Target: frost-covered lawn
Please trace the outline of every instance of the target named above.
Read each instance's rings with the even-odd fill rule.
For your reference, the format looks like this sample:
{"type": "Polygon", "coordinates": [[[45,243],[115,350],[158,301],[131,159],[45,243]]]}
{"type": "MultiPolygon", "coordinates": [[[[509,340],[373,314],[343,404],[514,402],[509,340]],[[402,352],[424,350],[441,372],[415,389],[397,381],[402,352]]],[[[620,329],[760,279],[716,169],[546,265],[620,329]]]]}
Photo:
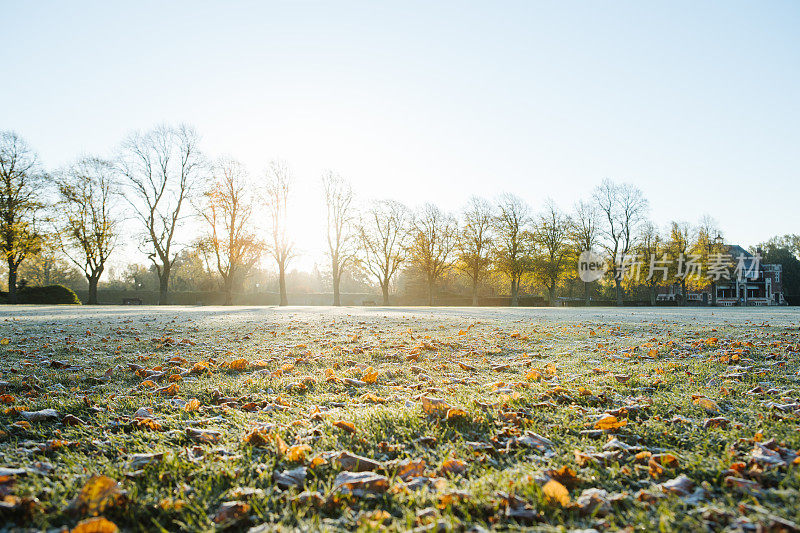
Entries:
{"type": "Polygon", "coordinates": [[[139,530],[355,529],[434,530],[557,528],[701,530],[745,529],[794,530],[800,522],[800,443],[798,365],[800,313],[792,309],[550,309],[25,307],[0,307],[0,523],[9,528],[75,528],[88,531],[139,530]]]}

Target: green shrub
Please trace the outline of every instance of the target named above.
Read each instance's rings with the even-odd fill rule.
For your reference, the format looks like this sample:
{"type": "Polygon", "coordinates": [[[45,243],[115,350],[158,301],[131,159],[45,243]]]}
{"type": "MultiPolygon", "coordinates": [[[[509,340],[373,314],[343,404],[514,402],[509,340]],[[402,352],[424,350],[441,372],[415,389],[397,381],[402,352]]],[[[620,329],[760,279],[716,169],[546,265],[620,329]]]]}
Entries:
{"type": "Polygon", "coordinates": [[[52,285],[40,287],[25,287],[17,291],[17,303],[24,304],[76,304],[80,305],[80,301],[76,294],[70,289],[61,285],[52,285]]]}

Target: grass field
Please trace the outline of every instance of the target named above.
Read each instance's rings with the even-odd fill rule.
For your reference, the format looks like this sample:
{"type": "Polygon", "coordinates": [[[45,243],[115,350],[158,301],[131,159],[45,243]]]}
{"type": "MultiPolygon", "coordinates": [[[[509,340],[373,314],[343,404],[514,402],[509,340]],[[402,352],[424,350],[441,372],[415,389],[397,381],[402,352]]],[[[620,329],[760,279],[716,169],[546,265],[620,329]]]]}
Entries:
{"type": "Polygon", "coordinates": [[[800,522],[799,313],[791,309],[669,310],[223,308],[20,307],[0,307],[0,521],[5,529],[74,528],[78,531],[238,530],[453,530],[530,529],[796,531],[800,522]]]}

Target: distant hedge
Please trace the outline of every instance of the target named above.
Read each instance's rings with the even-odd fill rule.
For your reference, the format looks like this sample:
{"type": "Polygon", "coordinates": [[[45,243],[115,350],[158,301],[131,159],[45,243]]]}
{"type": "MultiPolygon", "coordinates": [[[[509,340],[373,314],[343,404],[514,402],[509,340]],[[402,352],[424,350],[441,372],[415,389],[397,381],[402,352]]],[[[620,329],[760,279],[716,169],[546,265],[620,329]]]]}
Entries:
{"type": "Polygon", "coordinates": [[[75,292],[68,288],[61,285],[52,285],[40,287],[25,287],[18,290],[17,295],[17,303],[22,304],[75,304],[80,305],[81,303],[75,292]]]}

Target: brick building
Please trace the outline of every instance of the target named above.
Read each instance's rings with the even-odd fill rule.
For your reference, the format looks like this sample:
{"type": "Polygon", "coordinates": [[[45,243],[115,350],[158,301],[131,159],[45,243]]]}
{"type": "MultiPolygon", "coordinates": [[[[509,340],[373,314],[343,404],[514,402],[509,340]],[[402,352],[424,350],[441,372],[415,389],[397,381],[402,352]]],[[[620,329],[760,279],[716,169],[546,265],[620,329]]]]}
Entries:
{"type": "MultiPolygon", "coordinates": [[[[730,275],[729,279],[721,278],[716,283],[716,306],[764,306],[787,305],[783,292],[782,281],[782,264],[763,264],[760,259],[760,249],[754,255],[738,245],[729,245],[723,253],[733,261],[730,265],[730,275]]],[[[686,301],[691,304],[711,305],[713,301],[711,293],[712,286],[697,290],[687,290],[686,301]]],[[[673,284],[659,288],[658,301],[672,301],[683,302],[680,284],[673,284]]]]}

